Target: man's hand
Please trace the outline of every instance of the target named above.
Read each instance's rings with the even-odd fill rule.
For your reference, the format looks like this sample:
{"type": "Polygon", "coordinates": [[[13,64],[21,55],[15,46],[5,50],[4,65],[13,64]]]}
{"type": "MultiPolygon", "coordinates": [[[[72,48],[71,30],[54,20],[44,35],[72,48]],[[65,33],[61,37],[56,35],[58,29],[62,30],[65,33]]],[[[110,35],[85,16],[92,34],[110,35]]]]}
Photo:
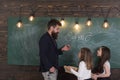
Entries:
{"type": "Polygon", "coordinates": [[[63,46],[61,50],[64,51],[69,51],[70,49],[70,45],[64,45],[64,48],[63,46]]]}
{"type": "Polygon", "coordinates": [[[53,73],[54,71],[55,73],[55,67],[51,67],[49,71],[53,73]]]}

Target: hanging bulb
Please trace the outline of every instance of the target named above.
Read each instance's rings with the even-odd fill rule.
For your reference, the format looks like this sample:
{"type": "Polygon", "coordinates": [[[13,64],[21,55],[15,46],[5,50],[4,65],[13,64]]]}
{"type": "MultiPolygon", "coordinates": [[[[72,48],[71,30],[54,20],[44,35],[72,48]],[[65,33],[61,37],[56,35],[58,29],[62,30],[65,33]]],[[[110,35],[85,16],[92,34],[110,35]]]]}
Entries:
{"type": "Polygon", "coordinates": [[[21,11],[22,7],[20,7],[19,15],[19,19],[16,25],[18,28],[21,28],[23,24],[21,18],[21,11]]]}
{"type": "Polygon", "coordinates": [[[31,14],[29,17],[29,21],[33,21],[35,16],[33,15],[35,14],[31,14]]]}
{"type": "Polygon", "coordinates": [[[18,28],[21,28],[23,24],[22,25],[22,20],[19,20],[16,25],[17,25],[18,28]]]}
{"type": "Polygon", "coordinates": [[[62,18],[60,22],[61,22],[62,26],[66,25],[65,24],[65,22],[63,18],[62,18]]]}
{"type": "Polygon", "coordinates": [[[109,24],[107,20],[108,19],[104,20],[103,26],[104,28],[108,28],[109,26],[109,24]]]}
{"type": "Polygon", "coordinates": [[[74,28],[75,30],[79,30],[80,26],[79,26],[78,22],[76,22],[74,28]]]}
{"type": "Polygon", "coordinates": [[[88,27],[92,25],[91,17],[90,19],[89,17],[86,23],[86,24],[88,27]]]}

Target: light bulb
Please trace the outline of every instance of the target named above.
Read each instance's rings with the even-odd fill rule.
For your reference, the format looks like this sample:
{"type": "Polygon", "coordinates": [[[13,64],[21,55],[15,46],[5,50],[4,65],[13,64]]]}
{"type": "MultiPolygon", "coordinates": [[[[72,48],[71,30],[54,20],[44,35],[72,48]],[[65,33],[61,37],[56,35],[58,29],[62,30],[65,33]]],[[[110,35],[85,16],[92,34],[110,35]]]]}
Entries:
{"type": "Polygon", "coordinates": [[[75,30],[79,30],[80,27],[78,23],[76,21],[76,23],[74,27],[75,30]]]}
{"type": "Polygon", "coordinates": [[[20,19],[17,23],[17,27],[20,28],[22,27],[22,21],[20,19]]]}
{"type": "Polygon", "coordinates": [[[29,21],[33,21],[34,20],[34,16],[31,15],[29,18],[29,21]]]}
{"type": "Polygon", "coordinates": [[[35,16],[33,15],[35,14],[31,14],[29,17],[29,21],[33,21],[35,16]]]}
{"type": "Polygon", "coordinates": [[[108,28],[109,26],[109,24],[107,20],[104,20],[103,26],[104,28],[108,28]]]}
{"type": "Polygon", "coordinates": [[[63,27],[65,24],[65,23],[64,19],[60,19],[62,20],[60,21],[63,27]]]}
{"type": "Polygon", "coordinates": [[[87,26],[91,26],[92,24],[92,22],[90,18],[89,17],[86,23],[87,26]]]}

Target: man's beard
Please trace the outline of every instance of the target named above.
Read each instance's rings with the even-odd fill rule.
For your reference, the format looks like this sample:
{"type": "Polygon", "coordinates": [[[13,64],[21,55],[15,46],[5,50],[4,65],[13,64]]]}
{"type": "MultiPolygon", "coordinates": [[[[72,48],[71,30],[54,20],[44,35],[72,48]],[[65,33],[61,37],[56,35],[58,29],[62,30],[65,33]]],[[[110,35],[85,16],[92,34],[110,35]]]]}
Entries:
{"type": "Polygon", "coordinates": [[[54,33],[56,32],[52,32],[52,36],[55,41],[58,37],[58,34],[59,32],[54,33]]]}

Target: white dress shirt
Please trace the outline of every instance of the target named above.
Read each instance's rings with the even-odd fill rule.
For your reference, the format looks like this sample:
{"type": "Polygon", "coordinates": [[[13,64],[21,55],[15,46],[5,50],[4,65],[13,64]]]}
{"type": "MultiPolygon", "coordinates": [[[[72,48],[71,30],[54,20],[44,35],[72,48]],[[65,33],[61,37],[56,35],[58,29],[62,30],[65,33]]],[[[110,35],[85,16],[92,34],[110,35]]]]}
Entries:
{"type": "Polygon", "coordinates": [[[70,70],[76,77],[77,75],[78,80],[82,80],[91,78],[91,70],[88,70],[85,62],[83,61],[82,60],[79,64],[78,72],[77,72],[71,68],[70,70]]]}

